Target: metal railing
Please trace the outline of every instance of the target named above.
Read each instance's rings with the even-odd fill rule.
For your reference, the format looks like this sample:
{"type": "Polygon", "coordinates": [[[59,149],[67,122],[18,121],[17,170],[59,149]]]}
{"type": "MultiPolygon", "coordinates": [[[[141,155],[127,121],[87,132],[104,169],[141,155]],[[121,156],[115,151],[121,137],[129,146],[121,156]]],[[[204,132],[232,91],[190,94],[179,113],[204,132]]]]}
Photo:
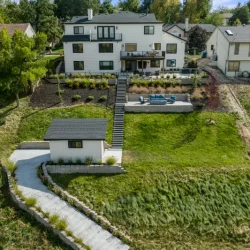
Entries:
{"type": "Polygon", "coordinates": [[[154,57],[155,58],[160,57],[164,57],[165,59],[165,51],[155,51],[151,50],[153,51],[134,51],[130,52],[124,51],[120,51],[120,55],[121,59],[123,57],[154,57]]]}
{"type": "Polygon", "coordinates": [[[114,37],[103,37],[105,36],[99,37],[97,33],[94,34],[91,34],[91,41],[122,41],[122,33],[116,33],[115,32],[114,37]]]}

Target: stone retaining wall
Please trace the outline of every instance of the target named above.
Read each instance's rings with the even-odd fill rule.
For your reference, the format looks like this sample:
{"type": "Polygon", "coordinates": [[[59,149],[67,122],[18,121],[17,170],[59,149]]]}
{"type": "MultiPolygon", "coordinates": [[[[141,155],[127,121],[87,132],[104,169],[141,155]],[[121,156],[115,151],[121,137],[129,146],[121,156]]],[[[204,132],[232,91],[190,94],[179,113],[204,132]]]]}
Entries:
{"type": "Polygon", "coordinates": [[[21,142],[17,147],[17,149],[50,149],[49,142],[47,141],[32,141],[30,142],[21,142]]]}
{"type": "MultiPolygon", "coordinates": [[[[108,80],[108,84],[111,85],[116,85],[117,83],[117,79],[106,79],[108,80]]],[[[47,78],[45,79],[50,83],[57,83],[57,79],[53,79],[47,78]]],[[[59,79],[60,83],[66,83],[65,79],[59,79]]]]}
{"type": "MultiPolygon", "coordinates": [[[[176,97],[176,101],[190,102],[190,96],[189,94],[164,94],[165,98],[170,98],[171,95],[175,96],[176,97]]],[[[149,94],[132,94],[128,93],[126,96],[126,101],[129,102],[138,102],[140,96],[141,96],[145,98],[149,98],[149,94]]]]}
{"type": "Polygon", "coordinates": [[[50,173],[55,174],[53,173],[64,174],[81,173],[92,174],[119,174],[126,173],[126,172],[123,168],[119,166],[98,165],[46,165],[47,171],[50,173]]]}
{"type": "Polygon", "coordinates": [[[7,176],[8,184],[9,188],[9,192],[12,199],[17,206],[21,209],[27,212],[32,216],[40,223],[47,228],[51,229],[55,235],[59,236],[59,237],[65,244],[69,245],[72,249],[77,250],[83,250],[86,249],[73,241],[75,240],[71,237],[66,235],[67,234],[63,231],[60,231],[53,226],[49,223],[48,219],[43,217],[42,213],[38,212],[35,208],[31,207],[29,207],[16,195],[12,184],[11,183],[11,177],[10,172],[6,169],[8,168],[3,167],[4,170],[7,176]]]}

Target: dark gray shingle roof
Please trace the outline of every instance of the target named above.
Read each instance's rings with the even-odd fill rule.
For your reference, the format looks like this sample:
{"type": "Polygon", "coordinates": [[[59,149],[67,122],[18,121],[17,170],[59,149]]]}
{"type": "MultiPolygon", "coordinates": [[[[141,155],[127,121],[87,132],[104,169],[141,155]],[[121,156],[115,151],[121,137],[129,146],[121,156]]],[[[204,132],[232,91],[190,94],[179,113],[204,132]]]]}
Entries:
{"type": "Polygon", "coordinates": [[[90,41],[90,35],[64,35],[62,39],[63,42],[80,41],[90,41]]]}
{"type": "Polygon", "coordinates": [[[137,13],[123,11],[119,12],[110,14],[97,14],[93,16],[92,20],[88,20],[88,16],[75,16],[69,21],[65,23],[74,24],[82,24],[80,23],[89,24],[109,24],[130,23],[164,23],[162,22],[157,20],[154,14],[150,13],[150,14],[137,13]]]}
{"type": "MultiPolygon", "coordinates": [[[[201,28],[205,30],[209,33],[212,33],[215,29],[216,27],[214,25],[210,24],[189,24],[189,30],[194,27],[198,25],[201,28]]],[[[165,31],[167,31],[171,28],[175,26],[179,27],[180,29],[185,30],[185,24],[181,23],[177,23],[179,24],[168,24],[163,27],[164,32],[165,31]]]]}
{"type": "Polygon", "coordinates": [[[76,139],[83,140],[103,140],[105,139],[107,123],[107,119],[100,119],[96,118],[98,119],[53,119],[53,120],[44,137],[44,140],[72,140],[76,139]]]}
{"type": "Polygon", "coordinates": [[[239,26],[231,26],[225,27],[227,26],[221,26],[217,28],[221,31],[221,32],[226,38],[228,41],[234,43],[232,42],[238,43],[236,42],[246,43],[250,43],[250,25],[244,25],[246,26],[241,25],[239,26]],[[228,35],[226,32],[226,30],[230,30],[233,34],[234,35],[228,35]]]}

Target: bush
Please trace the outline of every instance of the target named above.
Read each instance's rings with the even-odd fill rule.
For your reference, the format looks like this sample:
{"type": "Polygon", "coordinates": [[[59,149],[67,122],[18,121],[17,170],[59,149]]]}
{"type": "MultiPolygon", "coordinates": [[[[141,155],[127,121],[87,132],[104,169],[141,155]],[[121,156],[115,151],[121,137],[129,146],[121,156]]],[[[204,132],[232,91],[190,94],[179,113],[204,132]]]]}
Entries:
{"type": "Polygon", "coordinates": [[[90,101],[94,100],[94,96],[89,96],[88,95],[87,100],[90,101]]]}
{"type": "Polygon", "coordinates": [[[29,197],[31,198],[26,198],[25,200],[25,204],[29,207],[34,207],[36,205],[37,201],[35,198],[29,197]]]}
{"type": "Polygon", "coordinates": [[[86,157],[85,160],[85,164],[89,165],[93,164],[93,158],[91,157],[86,157]]]}
{"type": "Polygon", "coordinates": [[[198,66],[196,61],[192,60],[191,62],[188,62],[188,68],[197,68],[198,66]]]}
{"type": "Polygon", "coordinates": [[[6,117],[2,117],[4,118],[0,118],[0,126],[5,124],[6,122],[6,117]]]}
{"type": "Polygon", "coordinates": [[[66,220],[62,219],[60,219],[55,225],[55,226],[58,230],[62,230],[61,231],[66,229],[68,225],[67,224],[66,220]]]}
{"type": "Polygon", "coordinates": [[[77,101],[81,99],[81,95],[74,95],[72,98],[73,101],[77,101]]]}
{"type": "Polygon", "coordinates": [[[81,165],[79,164],[83,164],[82,163],[81,159],[77,159],[76,162],[76,164],[81,165]]]}
{"type": "Polygon", "coordinates": [[[73,88],[74,82],[74,80],[69,79],[65,79],[67,80],[65,81],[67,86],[70,88],[73,88]]]}
{"type": "Polygon", "coordinates": [[[89,80],[87,79],[81,79],[80,82],[79,82],[81,87],[85,88],[89,87],[89,80]]]}
{"type": "Polygon", "coordinates": [[[57,223],[59,219],[59,215],[55,214],[49,217],[49,222],[52,224],[56,224],[57,223]]]}
{"type": "Polygon", "coordinates": [[[106,162],[107,165],[113,165],[118,161],[112,156],[108,157],[107,157],[105,162],[106,162]]]}
{"type": "Polygon", "coordinates": [[[107,99],[107,95],[104,95],[100,97],[99,100],[101,102],[108,100],[107,99]]]}
{"type": "Polygon", "coordinates": [[[60,95],[64,93],[65,91],[63,89],[59,89],[57,92],[57,95],[60,95]]]}
{"type": "Polygon", "coordinates": [[[63,158],[59,158],[57,161],[58,164],[60,165],[64,164],[64,159],[63,158]]]}
{"type": "Polygon", "coordinates": [[[166,78],[169,79],[170,79],[170,75],[167,75],[166,78]]]}
{"type": "Polygon", "coordinates": [[[202,72],[204,73],[201,73],[200,77],[201,75],[201,78],[208,78],[208,74],[206,72],[202,72]]]}

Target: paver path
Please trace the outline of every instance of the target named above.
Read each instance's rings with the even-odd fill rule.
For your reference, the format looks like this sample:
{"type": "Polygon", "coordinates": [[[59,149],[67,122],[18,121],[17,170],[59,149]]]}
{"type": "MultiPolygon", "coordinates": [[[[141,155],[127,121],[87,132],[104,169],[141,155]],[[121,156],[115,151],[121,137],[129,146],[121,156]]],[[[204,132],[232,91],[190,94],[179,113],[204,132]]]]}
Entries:
{"type": "Polygon", "coordinates": [[[82,239],[84,243],[90,246],[92,250],[126,250],[130,248],[117,238],[83,214],[78,211],[55,194],[44,186],[37,175],[37,168],[40,163],[50,159],[49,150],[15,150],[10,158],[13,162],[17,163],[16,177],[18,186],[25,197],[32,197],[37,199],[37,205],[41,207],[42,211],[52,214],[57,214],[68,222],[68,229],[72,231],[75,236],[82,239]]]}

